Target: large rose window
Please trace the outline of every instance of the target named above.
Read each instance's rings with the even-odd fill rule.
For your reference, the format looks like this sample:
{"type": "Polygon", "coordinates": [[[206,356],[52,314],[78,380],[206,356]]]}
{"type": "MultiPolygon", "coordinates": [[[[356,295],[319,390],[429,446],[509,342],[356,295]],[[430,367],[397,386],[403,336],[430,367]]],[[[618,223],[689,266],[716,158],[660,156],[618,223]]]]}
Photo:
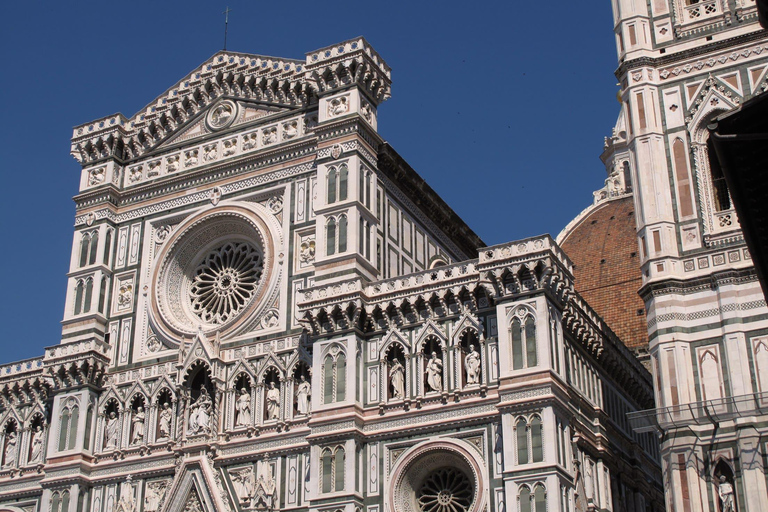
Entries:
{"type": "Polygon", "coordinates": [[[438,438],[417,444],[399,457],[393,468],[390,484],[390,493],[393,512],[480,512],[485,509],[486,483],[487,476],[484,462],[478,456],[476,450],[463,441],[447,438],[438,438]]]}
{"type": "Polygon", "coordinates": [[[261,317],[268,306],[266,297],[274,298],[277,289],[273,269],[273,244],[270,232],[274,227],[266,224],[261,215],[247,206],[223,206],[192,218],[174,230],[172,235],[164,242],[153,280],[154,286],[151,309],[153,324],[169,341],[193,337],[201,330],[209,336],[218,332],[221,336],[249,332],[259,327],[261,317]]]}
{"type": "Polygon", "coordinates": [[[211,252],[196,268],[190,291],[190,298],[193,311],[202,321],[211,324],[222,324],[238,313],[249,303],[256,291],[263,269],[263,261],[261,253],[248,243],[232,243],[227,243],[211,252]]]}
{"type": "Polygon", "coordinates": [[[426,478],[417,494],[417,501],[421,512],[467,512],[474,498],[474,487],[468,477],[461,471],[455,468],[443,468],[434,471],[426,478]]]}

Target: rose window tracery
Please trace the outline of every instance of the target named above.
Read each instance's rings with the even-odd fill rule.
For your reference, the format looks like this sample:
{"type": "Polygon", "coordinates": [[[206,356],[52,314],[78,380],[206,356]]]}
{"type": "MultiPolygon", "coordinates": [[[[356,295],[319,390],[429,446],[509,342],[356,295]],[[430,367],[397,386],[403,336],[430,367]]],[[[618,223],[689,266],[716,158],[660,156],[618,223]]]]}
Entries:
{"type": "Polygon", "coordinates": [[[448,467],[433,471],[424,481],[417,495],[417,502],[421,512],[467,512],[473,500],[474,492],[473,486],[469,478],[462,472],[455,468],[448,467]]]}
{"type": "Polygon", "coordinates": [[[193,312],[204,322],[211,324],[222,324],[241,311],[250,301],[256,292],[263,269],[263,259],[261,254],[256,248],[244,242],[230,242],[219,247],[207,255],[195,269],[193,281],[189,291],[193,312]]]}

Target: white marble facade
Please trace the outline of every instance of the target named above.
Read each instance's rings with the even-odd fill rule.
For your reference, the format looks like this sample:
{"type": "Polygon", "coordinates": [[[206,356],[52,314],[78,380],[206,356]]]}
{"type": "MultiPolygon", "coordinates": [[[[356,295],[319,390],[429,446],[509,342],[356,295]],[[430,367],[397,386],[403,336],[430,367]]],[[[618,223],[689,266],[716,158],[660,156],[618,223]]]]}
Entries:
{"type": "Polygon", "coordinates": [[[624,413],[653,406],[651,377],[574,292],[571,262],[547,235],[488,248],[461,220],[447,226],[444,206],[434,194],[413,195],[418,177],[377,134],[378,109],[390,92],[390,69],[364,39],[358,38],[316,51],[299,60],[219,52],[130,119],[118,114],[74,128],[71,151],[82,167],[61,344],[51,346],[41,358],[0,367],[0,510],[144,512],[283,510],[394,512],[576,512],[663,507],[658,450],[654,436],[632,434],[624,413]]]}

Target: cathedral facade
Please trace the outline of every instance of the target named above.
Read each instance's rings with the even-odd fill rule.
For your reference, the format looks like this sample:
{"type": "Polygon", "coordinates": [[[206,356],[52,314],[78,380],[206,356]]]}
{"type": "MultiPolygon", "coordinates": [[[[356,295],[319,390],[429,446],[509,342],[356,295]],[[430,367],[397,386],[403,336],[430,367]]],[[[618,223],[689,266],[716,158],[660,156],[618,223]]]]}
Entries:
{"type": "Polygon", "coordinates": [[[82,166],[61,342],[50,345],[41,357],[0,366],[0,512],[151,512],[273,510],[327,512],[583,512],[587,510],[659,511],[664,507],[656,435],[633,433],[625,413],[653,408],[653,378],[574,289],[572,262],[547,235],[488,248],[377,133],[378,108],[390,93],[390,68],[363,38],[314,51],[299,61],[228,52],[217,53],[131,118],[115,114],[74,129],[71,152],[82,166]]]}
{"type": "MultiPolygon", "coordinates": [[[[681,512],[768,511],[768,431],[766,427],[765,401],[768,396],[768,309],[721,170],[710,156],[708,124],[768,89],[768,33],[759,26],[755,0],[614,0],[613,6],[622,112],[601,154],[609,175],[604,188],[595,193],[594,204],[557,238],[578,264],[585,260],[569,247],[591,223],[602,222],[601,211],[617,211],[632,198],[636,237],[625,253],[634,260],[639,271],[624,291],[620,303],[627,304],[639,292],[644,304],[638,311],[638,317],[645,315],[649,345],[641,350],[654,374],[656,409],[630,415],[637,432],[656,432],[661,435],[666,509],[681,512]]],[[[606,319],[611,314],[595,301],[594,306],[606,319]]]]}

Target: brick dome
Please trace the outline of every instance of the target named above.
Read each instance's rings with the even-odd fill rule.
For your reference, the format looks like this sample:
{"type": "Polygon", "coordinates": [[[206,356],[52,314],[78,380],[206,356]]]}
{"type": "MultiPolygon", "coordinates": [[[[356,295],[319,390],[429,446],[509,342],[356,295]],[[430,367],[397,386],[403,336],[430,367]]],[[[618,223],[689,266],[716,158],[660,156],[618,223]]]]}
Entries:
{"type": "Polygon", "coordinates": [[[574,263],[575,288],[629,348],[645,352],[648,343],[646,319],[644,303],[637,293],[642,283],[635,222],[633,196],[627,196],[609,200],[589,208],[573,221],[558,237],[559,244],[574,263]]]}

